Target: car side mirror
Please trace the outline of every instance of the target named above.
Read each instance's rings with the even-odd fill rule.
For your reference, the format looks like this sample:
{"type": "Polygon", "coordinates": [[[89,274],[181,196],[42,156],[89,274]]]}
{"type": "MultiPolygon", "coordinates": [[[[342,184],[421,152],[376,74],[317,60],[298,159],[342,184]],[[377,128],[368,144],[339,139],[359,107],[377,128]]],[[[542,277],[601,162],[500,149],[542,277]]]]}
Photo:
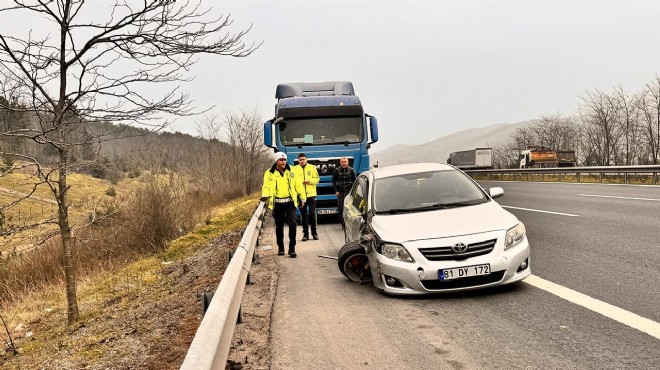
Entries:
{"type": "Polygon", "coordinates": [[[503,196],[504,192],[503,188],[499,187],[492,187],[488,189],[490,197],[494,199],[503,196]]]}

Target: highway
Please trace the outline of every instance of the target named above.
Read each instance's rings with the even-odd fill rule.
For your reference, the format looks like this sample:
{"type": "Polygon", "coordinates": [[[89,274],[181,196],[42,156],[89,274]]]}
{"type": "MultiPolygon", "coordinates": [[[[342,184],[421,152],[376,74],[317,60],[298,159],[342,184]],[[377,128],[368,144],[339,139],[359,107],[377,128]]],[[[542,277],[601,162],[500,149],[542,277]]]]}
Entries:
{"type": "Polygon", "coordinates": [[[540,183],[481,181],[483,187],[502,186],[506,193],[497,201],[525,223],[531,246],[532,276],[520,284],[459,294],[444,294],[421,297],[392,297],[381,294],[371,284],[359,285],[349,282],[338,270],[335,258],[344,241],[340,224],[326,223],[319,228],[320,241],[298,242],[298,258],[279,257],[279,278],[272,319],[271,345],[273,369],[347,368],[384,369],[650,369],[660,367],[660,186],[540,183]]]}

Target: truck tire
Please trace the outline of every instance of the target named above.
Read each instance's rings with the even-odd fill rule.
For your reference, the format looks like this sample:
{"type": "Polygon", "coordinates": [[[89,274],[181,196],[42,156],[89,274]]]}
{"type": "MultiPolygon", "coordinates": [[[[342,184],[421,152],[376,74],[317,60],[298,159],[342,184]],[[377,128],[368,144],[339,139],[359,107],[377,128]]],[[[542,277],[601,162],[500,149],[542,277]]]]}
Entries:
{"type": "Polygon", "coordinates": [[[338,265],[341,272],[350,280],[357,283],[370,282],[372,281],[372,277],[369,265],[369,260],[363,247],[357,242],[351,242],[343,246],[338,253],[338,265]]]}

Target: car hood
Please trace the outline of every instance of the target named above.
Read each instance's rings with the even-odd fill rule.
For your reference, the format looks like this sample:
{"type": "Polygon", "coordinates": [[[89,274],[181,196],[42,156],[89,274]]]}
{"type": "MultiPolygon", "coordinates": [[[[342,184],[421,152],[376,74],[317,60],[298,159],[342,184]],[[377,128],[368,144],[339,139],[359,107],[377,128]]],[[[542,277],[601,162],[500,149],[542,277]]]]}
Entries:
{"type": "Polygon", "coordinates": [[[494,200],[480,205],[413,213],[375,215],[372,219],[372,226],[374,230],[382,240],[399,243],[428,239],[433,239],[480,233],[501,230],[507,230],[518,223],[517,217],[500,207],[494,200]]]}

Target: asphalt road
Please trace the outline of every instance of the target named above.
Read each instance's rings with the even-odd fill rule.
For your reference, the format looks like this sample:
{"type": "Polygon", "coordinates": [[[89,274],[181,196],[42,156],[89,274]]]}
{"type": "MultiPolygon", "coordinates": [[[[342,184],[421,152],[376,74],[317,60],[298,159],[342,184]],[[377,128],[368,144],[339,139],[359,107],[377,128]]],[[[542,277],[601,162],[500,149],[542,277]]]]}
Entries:
{"type": "Polygon", "coordinates": [[[660,367],[660,212],[660,187],[617,185],[493,182],[480,182],[484,186],[503,186],[505,195],[496,200],[525,223],[531,245],[532,277],[519,284],[467,293],[408,298],[391,297],[381,294],[373,286],[352,284],[339,272],[336,260],[318,256],[335,257],[344,242],[340,224],[323,224],[320,229],[320,241],[298,242],[298,259],[280,257],[280,274],[272,321],[272,363],[274,369],[346,369],[350,368],[397,369],[652,369],[660,367]]]}

